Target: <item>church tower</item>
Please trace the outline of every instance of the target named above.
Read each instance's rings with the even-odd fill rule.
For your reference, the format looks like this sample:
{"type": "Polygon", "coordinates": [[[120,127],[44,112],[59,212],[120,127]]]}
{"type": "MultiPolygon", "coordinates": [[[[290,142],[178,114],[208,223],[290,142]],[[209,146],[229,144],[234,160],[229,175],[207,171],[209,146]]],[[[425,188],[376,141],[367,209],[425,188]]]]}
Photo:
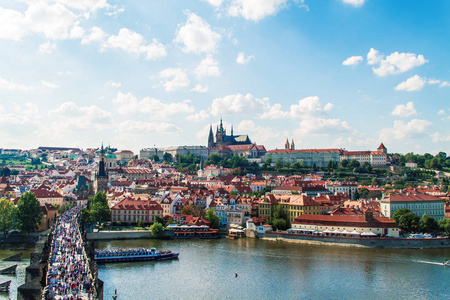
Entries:
{"type": "Polygon", "coordinates": [[[208,139],[208,143],[207,147],[209,148],[213,148],[214,146],[214,137],[212,129],[212,125],[210,125],[210,129],[208,139]]]}
{"type": "Polygon", "coordinates": [[[98,171],[95,176],[95,192],[100,191],[107,192],[108,179],[108,175],[105,168],[105,151],[102,144],[100,152],[99,166],[98,171]]]}
{"type": "Polygon", "coordinates": [[[288,137],[285,144],[285,150],[289,150],[290,148],[290,143],[289,145],[288,137]]]}
{"type": "Polygon", "coordinates": [[[220,125],[217,130],[216,135],[216,142],[217,146],[222,146],[225,138],[226,132],[226,131],[223,127],[222,118],[220,121],[220,125]]]}
{"type": "Polygon", "coordinates": [[[290,145],[290,150],[295,150],[295,146],[294,141],[292,138],[291,147],[290,145]]]}

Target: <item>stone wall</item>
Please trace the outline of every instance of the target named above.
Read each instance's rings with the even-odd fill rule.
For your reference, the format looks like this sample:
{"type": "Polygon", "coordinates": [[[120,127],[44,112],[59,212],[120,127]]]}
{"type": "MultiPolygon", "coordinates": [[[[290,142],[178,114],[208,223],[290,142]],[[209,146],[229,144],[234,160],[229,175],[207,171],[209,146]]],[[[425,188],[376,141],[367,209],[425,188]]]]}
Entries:
{"type": "Polygon", "coordinates": [[[314,244],[320,244],[341,245],[345,246],[368,247],[395,248],[450,248],[450,238],[428,239],[411,239],[389,238],[355,238],[339,237],[317,236],[294,234],[271,232],[273,233],[258,234],[256,235],[260,238],[284,241],[287,242],[314,244]]]}
{"type": "Polygon", "coordinates": [[[105,240],[126,239],[134,239],[147,238],[151,238],[151,231],[101,231],[99,232],[95,232],[87,233],[87,239],[90,240],[105,240]]]}

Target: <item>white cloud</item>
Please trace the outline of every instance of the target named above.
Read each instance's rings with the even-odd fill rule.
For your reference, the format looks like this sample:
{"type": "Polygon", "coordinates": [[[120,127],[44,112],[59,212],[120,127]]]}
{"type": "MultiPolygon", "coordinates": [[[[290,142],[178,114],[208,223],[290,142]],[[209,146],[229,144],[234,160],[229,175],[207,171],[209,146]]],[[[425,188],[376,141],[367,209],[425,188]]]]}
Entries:
{"type": "Polygon", "coordinates": [[[119,82],[115,82],[111,80],[112,81],[108,81],[105,85],[109,87],[116,88],[117,88],[121,87],[121,83],[119,82]]]}
{"type": "Polygon", "coordinates": [[[258,116],[259,118],[264,119],[281,119],[285,118],[289,116],[289,112],[282,111],[281,106],[281,104],[277,103],[276,103],[272,105],[267,105],[267,107],[266,111],[258,116]]]}
{"type": "Polygon", "coordinates": [[[200,93],[205,93],[209,91],[209,87],[206,85],[204,86],[200,84],[197,84],[195,87],[190,90],[190,91],[200,93]]]}
{"type": "Polygon", "coordinates": [[[215,7],[220,7],[222,4],[223,0],[202,0],[206,2],[207,2],[211,5],[215,7]]]}
{"type": "Polygon", "coordinates": [[[40,45],[39,46],[38,50],[42,53],[50,54],[57,49],[57,48],[55,43],[47,42],[40,45]]]}
{"type": "Polygon", "coordinates": [[[41,82],[43,86],[51,89],[56,89],[60,87],[58,84],[50,82],[44,81],[41,82]]]}
{"type": "Polygon", "coordinates": [[[96,27],[92,27],[89,31],[89,34],[84,35],[81,41],[81,44],[88,44],[92,42],[96,42],[100,43],[104,41],[106,37],[106,35],[102,29],[98,27],[94,26],[96,27]]]}
{"type": "Polygon", "coordinates": [[[440,85],[440,87],[446,87],[450,86],[450,82],[448,81],[443,81],[440,85]]]}
{"type": "Polygon", "coordinates": [[[281,135],[273,129],[268,127],[264,127],[256,125],[254,121],[250,120],[242,120],[234,130],[234,134],[245,133],[251,133],[251,141],[254,143],[263,144],[272,141],[281,135]],[[270,131],[270,135],[266,134],[270,131]]]}
{"type": "Polygon", "coordinates": [[[202,60],[194,72],[199,78],[207,76],[218,76],[221,74],[220,70],[218,66],[218,61],[214,60],[213,56],[209,53],[206,58],[202,60]]]}
{"type": "MultiPolygon", "coordinates": [[[[434,79],[428,79],[424,77],[421,77],[417,75],[414,75],[406,80],[406,81],[402,82],[395,87],[395,90],[406,91],[418,91],[422,89],[426,84],[430,85],[435,84],[440,84],[442,80],[434,79]]],[[[442,87],[442,83],[440,86],[442,87]]]]}
{"type": "Polygon", "coordinates": [[[117,96],[113,99],[113,103],[118,104],[117,111],[120,114],[133,114],[138,113],[143,114],[147,114],[151,115],[153,119],[164,120],[168,119],[170,115],[181,113],[191,113],[195,111],[194,107],[190,103],[192,102],[189,100],[184,100],[180,102],[170,103],[165,103],[158,99],[146,97],[139,102],[133,94],[129,93],[125,94],[121,92],[118,92],[117,96]]]}
{"type": "Polygon", "coordinates": [[[247,20],[251,20],[256,22],[268,16],[276,14],[279,10],[286,6],[287,0],[232,0],[228,8],[228,14],[235,17],[241,16],[247,20]]]}
{"type": "Polygon", "coordinates": [[[244,52],[240,52],[237,57],[236,60],[237,63],[242,64],[246,64],[251,61],[251,60],[255,58],[254,57],[253,55],[245,56],[244,52]]]}
{"type": "Polygon", "coordinates": [[[203,52],[210,53],[215,51],[221,39],[221,35],[211,29],[210,25],[204,20],[200,17],[193,13],[189,11],[185,11],[186,16],[187,14],[187,19],[186,23],[178,28],[174,42],[178,44],[182,44],[183,46],[182,50],[187,53],[191,52],[195,53],[199,53],[203,52]]]}
{"type": "Polygon", "coordinates": [[[351,65],[356,65],[363,61],[363,57],[361,56],[351,56],[342,62],[342,65],[346,66],[351,65]]]}
{"type": "Polygon", "coordinates": [[[395,90],[404,91],[418,91],[422,89],[425,85],[427,81],[426,80],[425,78],[421,78],[420,76],[416,75],[415,75],[405,80],[407,81],[402,82],[395,87],[395,90]]]}
{"type": "Polygon", "coordinates": [[[428,62],[423,55],[417,55],[413,53],[403,53],[395,52],[388,55],[384,60],[384,55],[379,55],[377,50],[371,48],[367,56],[368,64],[371,65],[379,64],[379,67],[373,67],[372,69],[375,74],[379,76],[386,76],[392,74],[402,73],[407,71],[415,67],[420,66],[428,62]]]}
{"type": "Polygon", "coordinates": [[[430,135],[432,139],[433,143],[448,142],[450,142],[450,134],[443,134],[439,132],[436,132],[430,135]]]}
{"type": "Polygon", "coordinates": [[[344,3],[352,5],[356,7],[359,7],[363,5],[365,1],[366,0],[342,0],[344,3]]]}
{"type": "Polygon", "coordinates": [[[259,99],[250,94],[245,95],[239,94],[234,95],[229,95],[222,98],[214,98],[211,107],[211,114],[215,116],[231,114],[245,114],[249,113],[253,114],[257,112],[262,110],[266,105],[268,101],[268,98],[259,99]]]}
{"type": "Polygon", "coordinates": [[[438,115],[445,115],[446,114],[445,110],[442,109],[438,111],[438,115]]]}
{"type": "Polygon", "coordinates": [[[166,56],[167,53],[165,47],[155,39],[152,40],[153,43],[147,44],[142,35],[141,35],[126,28],[119,29],[118,35],[109,37],[106,42],[103,46],[105,48],[118,48],[130,53],[140,56],[141,54],[145,55],[145,59],[155,59],[166,56]]]}
{"type": "Polygon", "coordinates": [[[204,122],[208,120],[210,116],[209,115],[205,110],[201,110],[195,114],[187,116],[186,119],[190,121],[199,122],[204,122]]]}
{"type": "Polygon", "coordinates": [[[162,82],[162,84],[165,88],[166,91],[174,91],[180,88],[186,87],[190,85],[190,81],[185,72],[185,71],[179,68],[169,68],[163,70],[159,73],[159,77],[163,79],[171,79],[164,82],[162,82]]]}
{"type": "Polygon", "coordinates": [[[327,103],[323,108],[318,96],[307,97],[302,99],[296,104],[291,105],[290,114],[293,118],[314,118],[323,115],[325,111],[329,111],[332,107],[332,103],[327,103]]]}
{"type": "MultiPolygon", "coordinates": [[[[39,108],[35,103],[28,102],[21,106],[15,103],[9,103],[7,109],[0,105],[0,123],[4,123],[6,125],[35,125],[39,124],[39,108]]],[[[5,128],[7,127],[2,127],[4,130],[1,131],[6,131],[5,128]]]]}
{"type": "Polygon", "coordinates": [[[401,104],[396,106],[392,112],[391,115],[393,115],[401,117],[407,117],[412,116],[417,114],[417,111],[415,110],[413,102],[409,102],[405,105],[401,104]]]}
{"type": "Polygon", "coordinates": [[[380,55],[378,50],[371,48],[367,55],[367,60],[369,65],[373,65],[377,64],[383,59],[383,55],[380,55]]]}
{"type": "Polygon", "coordinates": [[[66,102],[61,104],[58,108],[49,111],[49,115],[55,123],[64,128],[72,131],[78,129],[88,129],[101,130],[110,128],[112,123],[112,114],[108,111],[102,109],[94,105],[79,107],[75,102],[66,102]]]}
{"type": "Polygon", "coordinates": [[[384,141],[393,139],[400,140],[416,137],[424,134],[425,130],[433,123],[427,120],[414,119],[409,122],[405,123],[399,120],[394,121],[393,128],[385,128],[381,130],[380,134],[379,139],[384,141]]]}
{"type": "Polygon", "coordinates": [[[326,135],[340,133],[350,131],[351,127],[349,126],[348,122],[337,119],[314,118],[310,119],[309,118],[301,121],[299,125],[299,128],[294,131],[296,135],[302,136],[306,134],[319,135],[326,135]]]}
{"type": "Polygon", "coordinates": [[[133,135],[144,134],[172,134],[177,133],[181,131],[181,129],[173,124],[169,123],[161,122],[148,122],[132,120],[129,120],[119,123],[116,130],[119,134],[133,135]]]}
{"type": "Polygon", "coordinates": [[[0,90],[30,90],[34,88],[31,86],[27,86],[23,84],[19,84],[12,81],[8,81],[2,78],[0,78],[0,90]]]}

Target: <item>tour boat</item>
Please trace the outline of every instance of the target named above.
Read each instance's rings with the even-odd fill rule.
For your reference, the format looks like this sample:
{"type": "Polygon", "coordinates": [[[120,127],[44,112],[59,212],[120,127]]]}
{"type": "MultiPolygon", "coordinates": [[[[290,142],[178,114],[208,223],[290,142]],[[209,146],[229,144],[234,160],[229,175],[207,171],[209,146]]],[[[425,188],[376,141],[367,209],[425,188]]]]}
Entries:
{"type": "Polygon", "coordinates": [[[450,267],[450,259],[449,258],[448,260],[444,261],[443,265],[444,263],[444,266],[450,267]]]}
{"type": "Polygon", "coordinates": [[[159,261],[164,260],[177,259],[180,253],[174,253],[169,250],[165,251],[158,251],[154,248],[149,249],[141,248],[133,248],[131,249],[122,249],[100,250],[95,250],[94,258],[96,259],[97,263],[104,263],[123,262],[146,261],[159,261]]]}

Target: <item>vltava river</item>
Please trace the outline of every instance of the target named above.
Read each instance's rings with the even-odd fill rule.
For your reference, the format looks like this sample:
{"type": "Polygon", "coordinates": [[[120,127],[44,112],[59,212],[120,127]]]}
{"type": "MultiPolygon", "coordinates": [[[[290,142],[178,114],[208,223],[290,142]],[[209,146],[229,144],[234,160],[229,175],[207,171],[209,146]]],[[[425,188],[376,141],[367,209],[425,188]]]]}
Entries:
{"type": "Polygon", "coordinates": [[[363,299],[450,299],[450,267],[444,267],[441,262],[450,257],[450,249],[389,249],[355,248],[332,246],[316,246],[247,239],[232,240],[221,239],[219,240],[136,240],[99,242],[98,248],[154,247],[160,250],[170,250],[181,253],[178,260],[162,262],[142,262],[99,265],[99,278],[104,281],[104,299],[111,299],[116,288],[119,299],[363,299]]]}

